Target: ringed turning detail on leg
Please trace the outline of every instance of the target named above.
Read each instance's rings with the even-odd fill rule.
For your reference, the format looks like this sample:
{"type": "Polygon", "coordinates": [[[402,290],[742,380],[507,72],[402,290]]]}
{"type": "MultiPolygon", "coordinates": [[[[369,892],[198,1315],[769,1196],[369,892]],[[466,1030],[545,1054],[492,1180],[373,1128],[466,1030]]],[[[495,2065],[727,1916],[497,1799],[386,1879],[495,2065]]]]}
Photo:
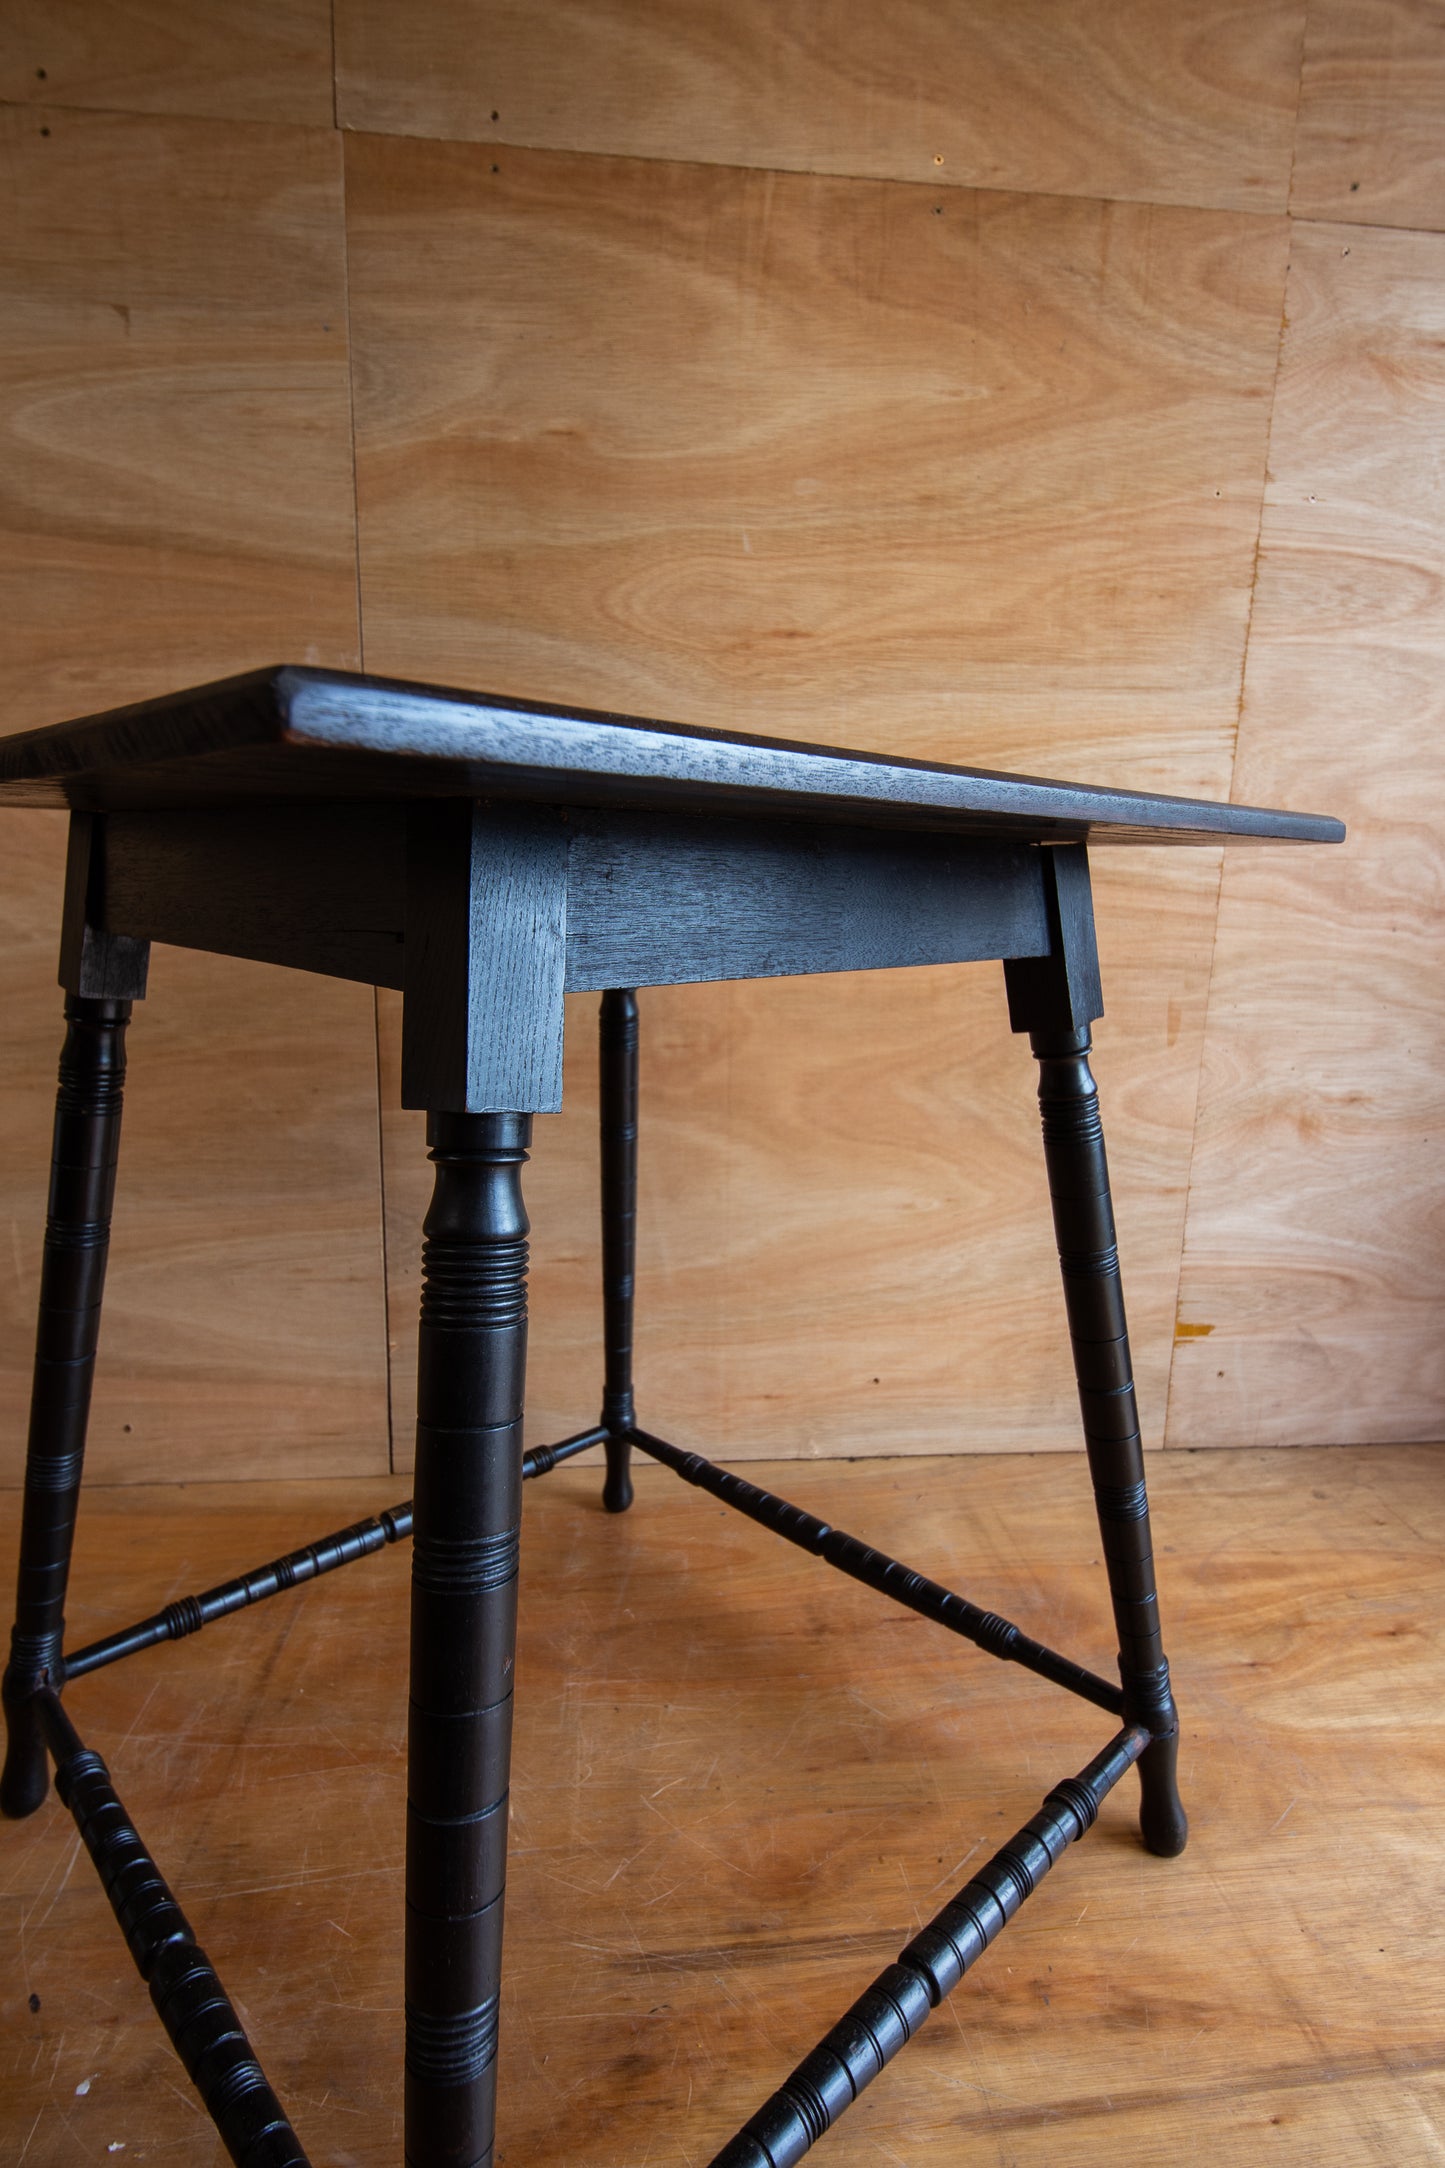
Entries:
{"type": "Polygon", "coordinates": [[[1148,1849],[1166,1858],[1183,1852],[1188,1826],[1176,1783],[1179,1727],[1161,1635],[1144,1465],[1098,1095],[1089,1063],[1092,1022],[1103,1014],[1086,850],[1080,843],[1040,851],[1051,934],[1051,955],[1004,965],[1013,1030],[1027,1033],[1037,1062],[1045,1158],[1083,1426],[1116,1628],[1125,1718],[1148,1729],[1152,1742],[1140,1760],[1142,1834],[1148,1849]]]}
{"type": "Polygon", "coordinates": [[[2,1690],[8,1747],[0,1787],[0,1808],[11,1819],[29,1815],[43,1802],[48,1786],[46,1750],[34,1698],[43,1687],[63,1685],[64,1608],[80,1489],[110,1235],[125,1075],[125,1038],[132,1002],[70,994],[65,1003],[66,1031],[59,1069],[23,1504],[15,1620],[2,1690]]]}
{"type": "Polygon", "coordinates": [[[485,2168],[492,2161],[521,1505],[528,1223],[519,1180],[531,1131],[530,1115],[440,1113],[428,1118],[436,1187],[424,1229],[413,1538],[406,1890],[406,2158],[412,2168],[485,2168]]]}
{"type": "Polygon", "coordinates": [[[628,1432],[636,1421],[632,1371],[635,1278],[638,1121],[639,1013],[635,989],[612,989],[602,995],[599,1020],[599,1104],[605,1377],[601,1420],[606,1433],[607,1470],[602,1501],[610,1513],[624,1512],[633,1501],[628,1432]]]}

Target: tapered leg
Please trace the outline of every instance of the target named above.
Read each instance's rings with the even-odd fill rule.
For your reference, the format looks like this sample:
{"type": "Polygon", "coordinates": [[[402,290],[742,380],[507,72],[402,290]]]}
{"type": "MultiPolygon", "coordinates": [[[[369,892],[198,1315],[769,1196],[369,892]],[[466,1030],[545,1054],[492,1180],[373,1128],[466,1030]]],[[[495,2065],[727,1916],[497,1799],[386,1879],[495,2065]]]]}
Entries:
{"type": "Polygon", "coordinates": [[[61,1688],[65,1598],[80,1485],[112,1214],[125,1066],[125,1034],[132,1002],[69,995],[65,1007],[67,1030],[60,1062],[25,1482],[15,1624],[2,1689],[8,1746],[0,1787],[0,1809],[11,1818],[25,1817],[40,1805],[48,1788],[47,1760],[34,1698],[44,1684],[61,1688]]]}
{"type": "Polygon", "coordinates": [[[423,1250],[412,1598],[406,1890],[406,2158],[409,2168],[486,2168],[492,2159],[521,1495],[528,1227],[520,1180],[532,1124],[528,1114],[432,1114],[428,1137],[437,1174],[423,1250]]]}
{"type": "Polygon", "coordinates": [[[630,1467],[631,1445],[624,1433],[636,1422],[632,1374],[637,1178],[639,1015],[635,990],[621,989],[604,992],[600,1010],[600,1117],[605,1378],[602,1420],[609,1433],[606,1443],[607,1470],[602,1501],[609,1512],[624,1512],[634,1499],[630,1467]]]}
{"type": "Polygon", "coordinates": [[[1140,1760],[1142,1833],[1149,1850],[1167,1857],[1183,1851],[1188,1827],[1177,1789],[1178,1722],[1161,1639],[1144,1469],[1097,1089],[1089,1065],[1091,1034],[1086,1025],[1074,1031],[1030,1033],[1032,1050],[1040,1066],[1040,1095],[1045,1153],[1083,1423],[1117,1631],[1126,1720],[1147,1727],[1154,1740],[1140,1760]]]}

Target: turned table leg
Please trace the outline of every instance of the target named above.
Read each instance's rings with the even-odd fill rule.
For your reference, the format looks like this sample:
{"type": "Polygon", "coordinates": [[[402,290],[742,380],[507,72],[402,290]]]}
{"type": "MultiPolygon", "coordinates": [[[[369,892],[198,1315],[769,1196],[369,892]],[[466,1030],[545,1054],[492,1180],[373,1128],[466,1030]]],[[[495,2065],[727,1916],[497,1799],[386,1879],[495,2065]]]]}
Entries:
{"type": "Polygon", "coordinates": [[[635,1274],[638,1117],[639,1013],[635,990],[617,989],[604,992],[600,1007],[600,1075],[599,1082],[605,1378],[602,1410],[607,1464],[603,1500],[608,1512],[623,1512],[633,1501],[628,1430],[636,1423],[632,1370],[635,1274]]]}
{"type": "Polygon", "coordinates": [[[70,994],[64,1004],[67,1026],[59,1073],[25,1480],[15,1621],[2,1691],[8,1747],[0,1784],[0,1809],[12,1819],[29,1815],[42,1803],[48,1786],[46,1750],[35,1698],[43,1687],[61,1688],[65,1600],[81,1481],[113,1206],[125,1070],[125,1034],[132,1002],[70,994]]]}
{"type": "Polygon", "coordinates": [[[1039,1094],[1051,1199],[1086,1445],[1116,1626],[1126,1720],[1149,1730],[1152,1742],[1140,1759],[1142,1833],[1149,1850],[1166,1857],[1183,1852],[1188,1826],[1177,1788],[1178,1721],[1161,1637],[1145,1476],[1098,1095],[1088,1058],[1092,1038],[1087,1025],[1075,1032],[1030,1034],[1040,1071],[1039,1094]]]}
{"type": "Polygon", "coordinates": [[[406,2159],[410,2168],[485,2168],[492,2161],[521,1498],[528,1222],[520,1190],[531,1116],[445,1113],[428,1119],[436,1186],[424,1230],[413,1552],[406,1890],[406,2159]]]}
{"type": "Polygon", "coordinates": [[[1091,1025],[1103,1012],[1087,850],[1079,843],[1044,849],[1039,860],[1050,932],[1049,955],[1005,962],[1011,1028],[1027,1033],[1037,1062],[1045,1155],[1084,1432],[1118,1639],[1124,1716],[1152,1736],[1139,1764],[1142,1788],[1141,1826],[1146,1846],[1164,1857],[1183,1851],[1188,1827],[1177,1789],[1178,1720],[1161,1639],[1143,1458],[1098,1096],[1089,1064],[1091,1025]]]}

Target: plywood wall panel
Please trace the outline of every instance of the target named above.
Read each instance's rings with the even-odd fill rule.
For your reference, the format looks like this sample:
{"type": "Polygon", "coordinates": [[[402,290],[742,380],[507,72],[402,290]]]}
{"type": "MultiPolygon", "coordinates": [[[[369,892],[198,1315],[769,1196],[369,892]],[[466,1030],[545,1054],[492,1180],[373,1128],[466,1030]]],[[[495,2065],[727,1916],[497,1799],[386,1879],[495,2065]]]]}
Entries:
{"type": "Polygon", "coordinates": [[[0,224],[0,386],[5,426],[0,492],[0,569],[9,601],[3,626],[7,729],[37,724],[277,659],[355,664],[357,644],[340,166],[335,138],[310,131],[46,110],[0,112],[6,218],[0,224]]]}
{"type": "Polygon", "coordinates": [[[439,0],[404,10],[381,0],[337,0],[338,113],[343,126],[385,132],[757,167],[1246,209],[1281,210],[1286,205],[1304,0],[1271,0],[1246,8],[1214,0],[976,0],[966,7],[908,0],[871,8],[840,0],[708,0],[681,9],[669,0],[583,0],[543,9],[518,0],[439,0]]]}
{"type": "Polygon", "coordinates": [[[329,0],[167,0],[9,0],[0,17],[0,100],[121,111],[330,126],[333,118],[332,45],[329,0]]]}
{"type": "Polygon", "coordinates": [[[1227,787],[1286,259],[1284,220],[521,152],[357,137],[348,139],[348,207],[363,595],[369,666],[535,695],[971,761],[1202,791],[1227,787]]]}
{"type": "Polygon", "coordinates": [[[1445,231],[1445,7],[1437,0],[1311,0],[1304,61],[1292,197],[1293,210],[1305,217],[1445,231]]]}
{"type": "Polygon", "coordinates": [[[1341,852],[1232,858],[1226,863],[1181,1295],[1186,1336],[1176,1354],[1169,1437],[1181,1445],[1401,1440],[1445,1437],[1445,1192],[1439,1144],[1445,1131],[1445,862],[1438,815],[1445,800],[1445,470],[1439,354],[1445,334],[1445,238],[1326,225],[1298,228],[1235,790],[1240,797],[1313,800],[1348,817],[1351,839],[1341,852]]]}
{"type": "MultiPolygon", "coordinates": [[[[20,728],[290,655],[354,666],[357,653],[339,158],[334,140],[304,131],[48,110],[4,114],[6,216],[0,223],[0,372],[5,436],[0,472],[5,728],[20,728]]],[[[284,972],[157,951],[150,997],[137,1013],[115,1250],[97,1396],[93,1466],[110,1477],[378,1469],[388,1453],[371,998],[284,972]]],[[[55,971],[64,823],[13,811],[4,817],[3,1138],[0,1411],[4,1481],[17,1478],[23,1437],[60,1015],[55,971]]]]}
{"type": "MultiPolygon", "coordinates": [[[[371,668],[918,754],[1226,792],[1282,289],[1284,226],[1273,219],[931,193],[913,188],[353,138],[347,171],[363,592],[371,668]]],[[[996,970],[649,994],[642,1355],[653,1417],[734,1451],[808,1453],[1070,1443],[1075,1438],[1027,1053],[1008,1035],[996,970]]],[[[1152,855],[1101,882],[1111,1026],[1103,1039],[1150,1436],[1160,1434],[1217,869],[1152,855]]],[[[590,1017],[572,1032],[567,1114],[538,1128],[533,1412],[539,1437],[592,1419],[597,1384],[590,1017]]],[[[397,1435],[408,1426],[415,1234],[426,1192],[418,1123],[398,1116],[388,1178],[397,1435]]]]}

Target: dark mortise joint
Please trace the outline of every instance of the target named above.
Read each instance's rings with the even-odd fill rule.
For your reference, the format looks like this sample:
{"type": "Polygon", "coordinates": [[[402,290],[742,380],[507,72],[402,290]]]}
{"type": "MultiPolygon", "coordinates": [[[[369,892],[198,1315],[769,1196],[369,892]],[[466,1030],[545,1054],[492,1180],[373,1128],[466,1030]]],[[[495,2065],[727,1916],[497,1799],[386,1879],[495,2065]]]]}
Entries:
{"type": "Polygon", "coordinates": [[[126,1813],[100,1756],[85,1748],[54,1692],[44,1688],[35,1698],[36,1714],[56,1766],[57,1791],[70,1811],[161,2020],[237,2168],[308,2168],[307,2157],[258,2063],[236,2013],[187,1920],[126,1813]]]}
{"type": "Polygon", "coordinates": [[[1122,1690],[1022,1633],[1018,1628],[809,1513],[695,1453],[684,1451],[637,1429],[630,1435],[636,1446],[690,1482],[855,1579],[967,1639],[994,1656],[1017,1663],[1116,1716],[1123,1712],[1122,1690]]]}
{"type": "Polygon", "coordinates": [[[1066,1849],[1092,1826],[1103,1799],[1149,1746],[1150,1734],[1140,1726],[1126,1727],[1076,1778],[1064,1780],[1049,1793],[1040,1809],[964,1888],[922,1929],[711,2163],[709,2168],[793,2168],[897,2054],[994,1939],[1066,1849]]]}

